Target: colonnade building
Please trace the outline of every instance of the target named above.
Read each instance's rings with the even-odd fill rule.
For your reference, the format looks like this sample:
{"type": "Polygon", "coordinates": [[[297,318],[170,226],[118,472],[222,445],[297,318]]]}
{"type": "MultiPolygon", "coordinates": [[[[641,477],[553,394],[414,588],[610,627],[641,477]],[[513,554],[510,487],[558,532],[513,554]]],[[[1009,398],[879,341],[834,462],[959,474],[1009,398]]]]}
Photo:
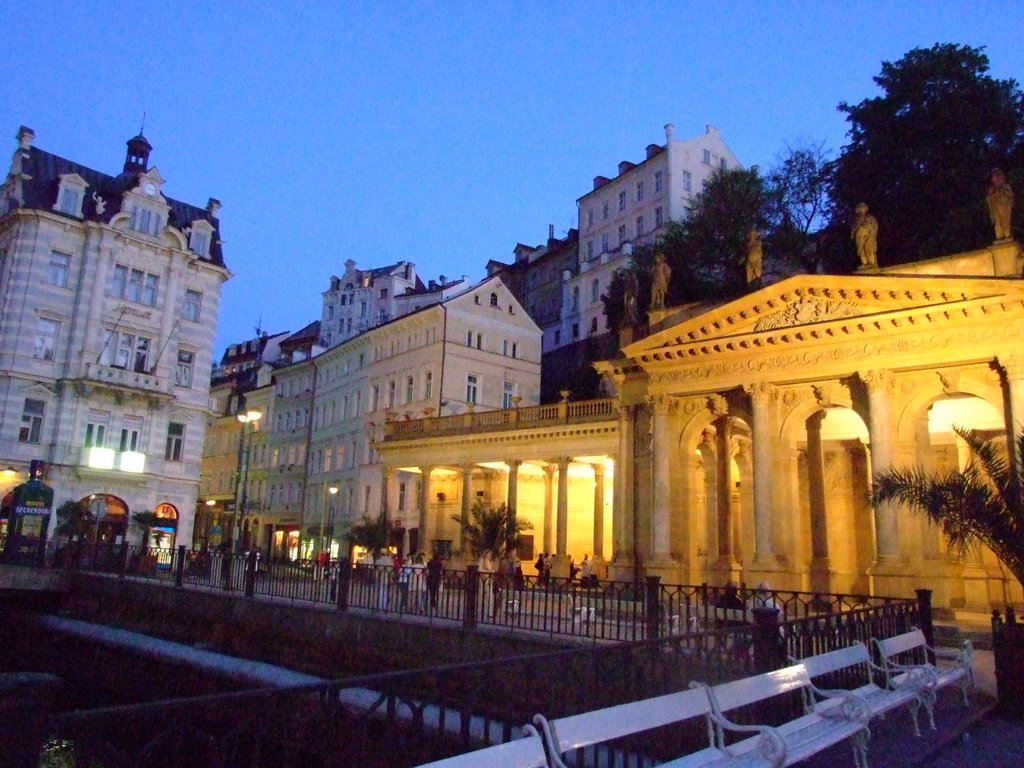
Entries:
{"type": "Polygon", "coordinates": [[[873,508],[870,499],[871,477],[886,468],[917,465],[937,471],[964,467],[968,454],[952,427],[969,427],[1003,440],[1024,425],[1024,289],[1018,245],[1011,241],[952,257],[855,274],[795,276],[723,304],[671,308],[653,317],[650,334],[624,346],[619,357],[596,364],[617,395],[605,400],[573,402],[569,392],[561,403],[494,413],[392,422],[375,447],[387,472],[416,472],[423,478],[418,509],[425,541],[458,537],[444,503],[466,505],[477,498],[508,503],[533,524],[533,550],[556,553],[556,568],[566,574],[570,557],[596,556],[613,579],[655,574],[674,583],[770,582],[776,588],[903,596],[923,585],[933,588],[936,605],[979,609],[1021,598],[1020,587],[989,551],[951,552],[939,529],[921,515],[893,505],[873,508]]]}

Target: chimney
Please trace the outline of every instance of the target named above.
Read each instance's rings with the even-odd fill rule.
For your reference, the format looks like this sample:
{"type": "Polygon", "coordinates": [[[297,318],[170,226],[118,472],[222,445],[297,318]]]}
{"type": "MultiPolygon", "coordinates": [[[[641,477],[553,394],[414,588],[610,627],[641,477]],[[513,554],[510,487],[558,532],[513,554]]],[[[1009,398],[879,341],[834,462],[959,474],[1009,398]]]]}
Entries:
{"type": "Polygon", "coordinates": [[[548,237],[549,241],[554,239],[554,226],[553,224],[549,224],[549,228],[548,237]]]}
{"type": "Polygon", "coordinates": [[[664,126],[666,137],[667,142],[671,142],[674,137],[674,125],[670,123],[664,126]]]}
{"type": "Polygon", "coordinates": [[[438,279],[439,285],[443,287],[446,283],[446,276],[442,274],[440,274],[438,279]]]}
{"type": "Polygon", "coordinates": [[[22,125],[19,128],[16,139],[19,143],[19,148],[22,150],[29,150],[35,137],[34,131],[30,128],[22,125]]]}
{"type": "Polygon", "coordinates": [[[212,219],[217,219],[221,206],[221,202],[215,198],[210,197],[208,201],[206,209],[212,219]]]}

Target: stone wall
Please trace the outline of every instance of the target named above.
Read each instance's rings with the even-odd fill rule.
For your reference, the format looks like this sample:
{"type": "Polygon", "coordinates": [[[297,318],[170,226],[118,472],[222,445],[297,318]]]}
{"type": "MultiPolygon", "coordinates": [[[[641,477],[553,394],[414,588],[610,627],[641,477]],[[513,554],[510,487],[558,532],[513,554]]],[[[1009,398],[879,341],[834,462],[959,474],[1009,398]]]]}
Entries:
{"type": "Polygon", "coordinates": [[[318,676],[332,678],[484,660],[566,648],[568,643],[539,636],[534,638],[511,637],[484,629],[470,632],[448,622],[423,623],[410,616],[405,620],[350,612],[343,614],[324,606],[243,597],[239,594],[176,588],[163,584],[79,574],[71,583],[65,614],[75,618],[114,626],[239,657],[257,660],[318,676]]]}

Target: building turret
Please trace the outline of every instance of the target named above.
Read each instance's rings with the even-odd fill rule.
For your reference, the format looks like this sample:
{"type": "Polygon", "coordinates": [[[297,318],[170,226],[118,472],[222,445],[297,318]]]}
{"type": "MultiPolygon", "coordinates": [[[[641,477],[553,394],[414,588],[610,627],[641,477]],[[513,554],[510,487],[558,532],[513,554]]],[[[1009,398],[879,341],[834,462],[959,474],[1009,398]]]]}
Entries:
{"type": "Polygon", "coordinates": [[[127,153],[125,163],[123,169],[124,173],[142,173],[148,170],[148,160],[152,147],[144,136],[141,133],[127,141],[127,153]]]}

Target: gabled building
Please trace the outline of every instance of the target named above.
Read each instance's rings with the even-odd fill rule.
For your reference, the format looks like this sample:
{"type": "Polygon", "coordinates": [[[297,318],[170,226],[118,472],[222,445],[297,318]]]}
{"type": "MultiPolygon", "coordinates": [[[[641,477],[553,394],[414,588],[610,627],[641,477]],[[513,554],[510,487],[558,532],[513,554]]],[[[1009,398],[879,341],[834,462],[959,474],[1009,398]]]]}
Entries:
{"type": "Polygon", "coordinates": [[[94,535],[101,542],[137,536],[129,525],[133,513],[152,510],[164,520],[153,540],[164,547],[191,541],[206,418],[213,347],[222,283],[231,276],[224,263],[219,228],[219,202],[212,198],[202,207],[168,197],[160,171],[148,164],[152,146],[141,134],[128,140],[124,167],[116,174],[104,173],[34,146],[34,131],[22,126],[9,171],[0,192],[0,461],[16,471],[12,484],[25,479],[30,460],[40,459],[47,463],[46,481],[55,489],[55,504],[74,499],[89,507],[98,520],[94,535]]]}
{"type": "Polygon", "coordinates": [[[262,399],[268,409],[260,419],[252,452],[252,497],[260,507],[259,518],[251,514],[249,529],[256,546],[272,556],[307,558],[328,547],[338,554],[343,528],[365,516],[386,512],[396,529],[395,545],[407,552],[420,546],[421,467],[404,468],[384,474],[380,459],[372,447],[390,421],[432,420],[440,415],[462,414],[538,404],[540,380],[540,330],[499,278],[492,277],[461,293],[435,302],[370,329],[319,354],[276,369],[272,379],[273,396],[262,399]]]}

